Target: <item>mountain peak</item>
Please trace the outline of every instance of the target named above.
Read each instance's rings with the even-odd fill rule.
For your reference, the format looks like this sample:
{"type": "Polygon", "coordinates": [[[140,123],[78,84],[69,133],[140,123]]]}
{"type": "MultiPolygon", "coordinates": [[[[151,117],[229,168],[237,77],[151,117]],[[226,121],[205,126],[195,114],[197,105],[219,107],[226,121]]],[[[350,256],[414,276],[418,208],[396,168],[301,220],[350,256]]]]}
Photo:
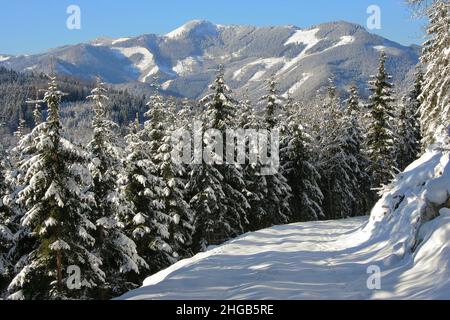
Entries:
{"type": "Polygon", "coordinates": [[[165,35],[166,38],[173,39],[177,39],[182,38],[188,35],[193,33],[197,36],[206,34],[217,34],[218,26],[208,21],[204,20],[191,20],[186,23],[180,27],[172,31],[165,35]]]}

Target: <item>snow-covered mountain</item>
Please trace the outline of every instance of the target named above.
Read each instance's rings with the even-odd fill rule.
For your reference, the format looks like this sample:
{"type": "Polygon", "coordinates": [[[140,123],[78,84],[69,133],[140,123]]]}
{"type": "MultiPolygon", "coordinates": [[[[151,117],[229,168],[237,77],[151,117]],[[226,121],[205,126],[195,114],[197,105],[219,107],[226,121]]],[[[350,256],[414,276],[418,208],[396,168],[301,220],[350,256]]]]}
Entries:
{"type": "Polygon", "coordinates": [[[98,74],[108,82],[118,84],[137,82],[144,83],[152,82],[154,76],[158,76],[161,82],[162,88],[170,93],[191,98],[196,98],[204,94],[212,80],[219,64],[224,64],[226,71],[226,77],[231,87],[242,93],[247,88],[252,96],[260,96],[266,87],[265,79],[274,73],[279,81],[281,91],[294,97],[309,97],[322,87],[331,73],[335,73],[338,87],[342,89],[355,82],[364,90],[369,76],[376,71],[380,51],[385,50],[389,56],[388,68],[394,76],[394,81],[401,82],[411,76],[411,71],[418,61],[419,47],[406,47],[368,32],[361,26],[344,22],[337,22],[322,24],[305,30],[294,26],[258,27],[238,25],[217,25],[207,21],[196,20],[187,23],[179,28],[165,35],[149,34],[137,37],[116,39],[106,38],[97,39],[88,43],[54,49],[46,53],[28,56],[0,56],[0,65],[19,70],[31,70],[49,72],[53,60],[58,72],[85,78],[92,78],[98,74]]]}
{"type": "Polygon", "coordinates": [[[180,262],[148,278],[142,288],[127,293],[120,299],[193,299],[197,300],[218,299],[414,299],[450,299],[450,160],[449,141],[442,140],[397,177],[373,210],[370,218],[361,218],[324,222],[314,222],[280,226],[244,235],[223,245],[180,262]],[[378,272],[381,277],[375,278],[378,272]]]}

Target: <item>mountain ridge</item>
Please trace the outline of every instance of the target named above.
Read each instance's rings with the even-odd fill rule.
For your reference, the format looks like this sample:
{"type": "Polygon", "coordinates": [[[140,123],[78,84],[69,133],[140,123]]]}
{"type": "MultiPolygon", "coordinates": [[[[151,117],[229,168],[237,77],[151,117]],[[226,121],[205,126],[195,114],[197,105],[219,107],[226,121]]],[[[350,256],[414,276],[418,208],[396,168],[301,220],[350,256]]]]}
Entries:
{"type": "Polygon", "coordinates": [[[262,95],[266,87],[265,80],[274,74],[277,79],[281,93],[298,98],[309,98],[324,86],[330,74],[335,73],[338,89],[343,91],[354,82],[366,93],[365,83],[376,70],[380,51],[385,50],[389,57],[388,67],[394,76],[394,81],[406,86],[411,81],[412,71],[417,63],[420,49],[416,46],[405,46],[368,32],[360,25],[343,21],[328,22],[307,28],[300,28],[294,25],[259,27],[244,25],[220,25],[204,20],[192,20],[164,35],[146,34],[134,37],[113,38],[103,37],[84,43],[56,48],[44,53],[26,56],[1,55],[0,65],[19,71],[49,72],[53,62],[57,72],[87,79],[100,75],[107,82],[120,85],[136,83],[150,84],[158,77],[162,89],[175,95],[196,99],[206,93],[219,64],[225,65],[226,79],[238,94],[248,90],[254,98],[262,95]]]}

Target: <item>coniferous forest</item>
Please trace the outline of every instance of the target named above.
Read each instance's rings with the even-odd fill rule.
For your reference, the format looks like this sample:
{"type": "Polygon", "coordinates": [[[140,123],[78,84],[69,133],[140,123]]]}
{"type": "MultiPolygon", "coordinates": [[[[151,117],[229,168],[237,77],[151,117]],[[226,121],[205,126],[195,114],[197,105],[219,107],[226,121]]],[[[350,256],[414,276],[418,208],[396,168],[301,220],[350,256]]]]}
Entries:
{"type": "Polygon", "coordinates": [[[367,215],[394,178],[421,155],[434,140],[436,129],[449,124],[449,1],[436,1],[429,11],[430,23],[421,61],[416,70],[414,82],[406,93],[396,89],[387,63],[389,58],[384,51],[379,56],[378,69],[367,84],[371,95],[365,97],[351,81],[346,84],[347,93],[336,88],[334,75],[330,74],[328,84],[313,100],[303,101],[281,95],[275,76],[267,80],[267,94],[256,100],[234,94],[227,84],[223,66],[217,66],[216,76],[206,96],[196,101],[164,95],[158,86],[158,78],[147,93],[140,95],[110,86],[99,78],[91,82],[67,76],[15,72],[4,68],[0,69],[0,97],[2,141],[0,148],[0,297],[10,299],[111,299],[140,286],[145,278],[181,260],[249,232],[289,223],[350,218],[367,215]],[[203,132],[209,129],[261,129],[280,132],[280,167],[274,175],[260,175],[261,168],[247,161],[244,166],[220,163],[182,164],[172,161],[172,134],[181,129],[194,133],[194,122],[201,123],[203,132]],[[78,272],[81,278],[71,283],[71,277],[78,272]]]}

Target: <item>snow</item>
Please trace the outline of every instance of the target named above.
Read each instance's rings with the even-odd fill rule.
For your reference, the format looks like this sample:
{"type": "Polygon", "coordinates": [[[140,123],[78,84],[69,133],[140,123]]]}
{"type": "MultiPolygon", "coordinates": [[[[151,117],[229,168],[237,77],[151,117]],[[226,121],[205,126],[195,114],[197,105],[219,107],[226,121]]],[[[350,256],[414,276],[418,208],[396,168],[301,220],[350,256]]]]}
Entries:
{"type": "Polygon", "coordinates": [[[249,80],[249,82],[252,82],[261,81],[261,80],[266,73],[266,71],[264,70],[263,70],[256,72],[249,80]]]}
{"type": "Polygon", "coordinates": [[[282,96],[286,98],[290,95],[295,94],[306,81],[310,78],[311,78],[312,74],[308,73],[303,73],[302,75],[302,79],[294,84],[294,85],[282,96]]]}
{"type": "Polygon", "coordinates": [[[290,44],[303,44],[309,47],[312,47],[318,43],[321,40],[316,37],[317,32],[321,29],[315,28],[316,29],[304,30],[298,30],[286,41],[284,45],[286,46],[290,44]]]}
{"type": "Polygon", "coordinates": [[[160,70],[156,63],[154,59],[154,55],[146,48],[142,47],[131,47],[127,48],[117,47],[113,47],[112,49],[119,52],[122,55],[129,59],[136,55],[140,55],[142,57],[133,65],[141,72],[147,71],[147,74],[141,78],[141,82],[145,82],[150,76],[155,74],[160,70]]]}
{"type": "Polygon", "coordinates": [[[145,224],[146,220],[146,219],[142,213],[138,213],[138,215],[137,213],[133,219],[134,224],[136,225],[140,225],[145,224]]]}
{"type": "Polygon", "coordinates": [[[66,250],[64,251],[70,250],[70,246],[64,241],[62,240],[58,240],[49,245],[49,249],[53,251],[66,250]]]}
{"type": "Polygon", "coordinates": [[[316,28],[309,30],[299,30],[294,33],[287,41],[284,45],[295,44],[302,44],[307,45],[300,54],[285,65],[282,69],[278,71],[277,75],[281,75],[285,73],[285,72],[289,70],[308,55],[307,52],[322,40],[315,35],[321,30],[316,28]]]}
{"type": "Polygon", "coordinates": [[[142,77],[141,82],[146,83],[148,79],[159,72],[160,68],[158,66],[154,66],[152,69],[150,69],[149,73],[148,71],[146,75],[142,77]]]}
{"type": "Polygon", "coordinates": [[[194,71],[196,66],[198,66],[200,58],[198,57],[187,57],[186,59],[178,61],[176,65],[174,66],[172,70],[179,75],[184,75],[195,72],[194,71]]]}
{"type": "Polygon", "coordinates": [[[380,45],[372,47],[377,51],[385,51],[387,47],[380,45]]]}
{"type": "Polygon", "coordinates": [[[175,81],[173,80],[169,80],[165,82],[161,85],[161,87],[164,91],[165,90],[169,89],[170,85],[175,81]]]}
{"type": "Polygon", "coordinates": [[[283,63],[285,63],[285,58],[281,57],[273,57],[269,58],[264,58],[258,59],[252,62],[237,70],[233,73],[233,79],[235,79],[239,80],[241,77],[249,67],[257,65],[262,67],[267,70],[272,68],[277,65],[283,63]]]}
{"type": "MultiPolygon", "coordinates": [[[[450,47],[444,50],[444,56],[449,56],[450,54],[450,47]]],[[[1,57],[0,59],[1,61],[1,57]]]]}
{"type": "Polygon", "coordinates": [[[175,39],[179,38],[185,34],[188,30],[186,25],[184,25],[166,34],[165,37],[171,39],[175,39]]]}
{"type": "Polygon", "coordinates": [[[188,22],[182,26],[168,33],[164,36],[167,39],[171,39],[173,40],[181,38],[186,34],[195,28],[199,28],[199,32],[205,33],[209,33],[209,32],[218,30],[219,28],[211,23],[206,21],[200,20],[193,20],[188,22]]]}
{"type": "Polygon", "coordinates": [[[247,234],[188,259],[183,260],[145,280],[142,287],[126,294],[117,299],[143,300],[150,299],[193,299],[198,300],[221,299],[255,300],[264,299],[336,299],[340,300],[357,299],[450,299],[450,223],[449,194],[441,195],[442,187],[447,193],[450,182],[450,164],[448,151],[444,149],[433,149],[399,175],[373,209],[370,218],[366,217],[333,221],[301,223],[275,227],[247,234]],[[372,270],[380,270],[380,289],[370,289],[372,270]]]}
{"type": "Polygon", "coordinates": [[[9,60],[11,57],[7,56],[4,56],[0,55],[0,62],[4,62],[9,60]]]}
{"type": "Polygon", "coordinates": [[[355,37],[351,36],[342,36],[340,41],[335,45],[331,48],[333,48],[341,46],[348,45],[354,42],[355,41],[355,37]]]}
{"type": "Polygon", "coordinates": [[[112,45],[115,45],[119,43],[125,42],[131,39],[129,38],[121,38],[114,40],[113,42],[112,40],[112,45]]]}
{"type": "Polygon", "coordinates": [[[382,51],[386,52],[386,53],[391,55],[398,56],[402,54],[401,50],[398,49],[393,47],[389,47],[381,45],[380,45],[372,47],[377,51],[380,52],[382,51]]]}

